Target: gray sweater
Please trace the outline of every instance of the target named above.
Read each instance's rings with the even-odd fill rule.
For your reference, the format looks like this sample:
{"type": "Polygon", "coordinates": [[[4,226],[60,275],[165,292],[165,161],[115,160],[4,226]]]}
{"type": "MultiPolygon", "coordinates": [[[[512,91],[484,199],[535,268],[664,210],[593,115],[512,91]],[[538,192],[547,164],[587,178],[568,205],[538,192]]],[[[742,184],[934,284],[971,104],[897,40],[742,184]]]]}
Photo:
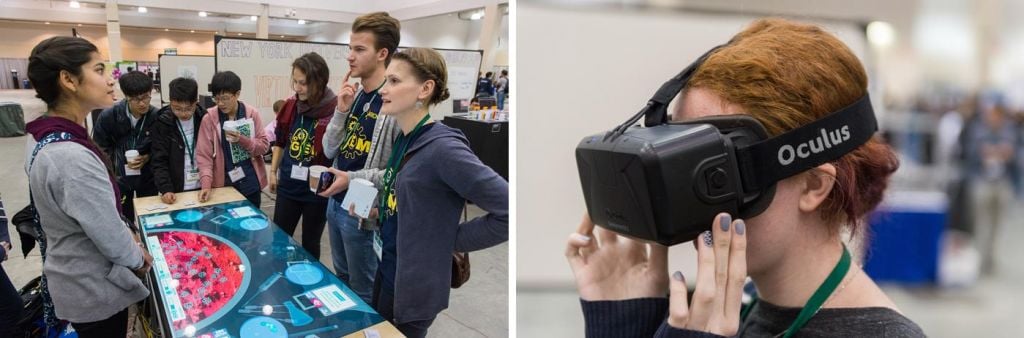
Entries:
{"type": "Polygon", "coordinates": [[[39,151],[29,173],[30,187],[48,245],[47,257],[43,267],[57,317],[73,322],[91,322],[105,319],[148,296],[149,291],[131,269],[143,265],[142,252],[118,214],[107,172],[100,159],[83,146],[72,142],[56,142],[45,146],[39,151]]]}
{"type": "MultiPolygon", "coordinates": [[[[371,137],[371,145],[367,159],[362,170],[348,172],[350,179],[360,178],[368,180],[378,187],[383,176],[385,167],[392,151],[393,142],[401,132],[394,118],[383,114],[379,114],[371,137]]],[[[347,137],[347,131],[344,127],[350,113],[344,113],[336,110],[325,132],[323,143],[324,155],[329,159],[333,159],[338,155],[340,145],[347,137]]],[[[378,229],[377,219],[363,219],[362,223],[363,229],[378,229]]]]}

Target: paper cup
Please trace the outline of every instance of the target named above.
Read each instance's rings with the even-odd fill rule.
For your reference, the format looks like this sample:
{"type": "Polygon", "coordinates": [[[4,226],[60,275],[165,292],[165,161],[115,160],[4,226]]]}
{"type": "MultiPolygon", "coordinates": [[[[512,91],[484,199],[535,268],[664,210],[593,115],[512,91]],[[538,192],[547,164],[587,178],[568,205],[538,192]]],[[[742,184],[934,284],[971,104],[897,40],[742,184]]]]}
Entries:
{"type": "Polygon", "coordinates": [[[314,193],[316,193],[320,178],[322,173],[327,171],[327,167],[318,165],[314,165],[309,168],[309,176],[308,183],[309,181],[310,190],[314,193]]]}
{"type": "Polygon", "coordinates": [[[132,176],[141,174],[141,170],[137,169],[132,169],[128,168],[128,164],[136,160],[140,155],[137,150],[129,150],[125,151],[126,163],[124,167],[126,176],[132,176]]]}

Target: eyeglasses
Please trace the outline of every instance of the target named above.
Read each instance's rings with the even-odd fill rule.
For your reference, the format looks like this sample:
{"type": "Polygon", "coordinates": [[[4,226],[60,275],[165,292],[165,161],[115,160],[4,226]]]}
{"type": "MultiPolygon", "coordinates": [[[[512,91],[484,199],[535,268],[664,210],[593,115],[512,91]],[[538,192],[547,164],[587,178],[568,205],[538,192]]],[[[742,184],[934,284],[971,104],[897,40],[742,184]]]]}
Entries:
{"type": "Polygon", "coordinates": [[[129,100],[133,103],[141,104],[144,103],[148,103],[151,101],[151,97],[152,98],[150,94],[146,94],[137,96],[133,97],[130,97],[129,100]]]}
{"type": "Polygon", "coordinates": [[[186,107],[176,106],[172,104],[171,106],[171,110],[176,113],[183,114],[187,114],[193,112],[195,109],[195,104],[190,105],[186,107]]]}
{"type": "Polygon", "coordinates": [[[214,96],[212,97],[215,102],[220,102],[232,100],[235,96],[234,94],[221,94],[223,95],[214,96]]]}

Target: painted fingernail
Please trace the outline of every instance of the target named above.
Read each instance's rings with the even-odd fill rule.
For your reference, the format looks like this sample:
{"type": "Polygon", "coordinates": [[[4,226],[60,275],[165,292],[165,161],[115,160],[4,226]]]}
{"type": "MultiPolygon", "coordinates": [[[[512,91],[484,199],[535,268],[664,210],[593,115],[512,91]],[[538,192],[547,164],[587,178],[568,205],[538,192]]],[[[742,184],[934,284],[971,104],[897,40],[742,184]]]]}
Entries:
{"type": "Polygon", "coordinates": [[[738,220],[735,226],[736,233],[740,235],[744,235],[745,231],[745,222],[742,220],[738,220]]]}
{"type": "Polygon", "coordinates": [[[591,240],[592,239],[588,236],[583,235],[578,233],[574,233],[570,235],[577,240],[585,241],[586,242],[591,240]]]}
{"type": "Polygon", "coordinates": [[[720,221],[719,219],[721,230],[727,232],[729,229],[730,224],[732,220],[731,221],[731,216],[728,214],[722,214],[724,215],[720,216],[720,221]]]}
{"type": "Polygon", "coordinates": [[[676,281],[680,281],[680,282],[684,281],[684,279],[683,275],[680,271],[676,271],[672,276],[676,281]]]}
{"type": "Polygon", "coordinates": [[[710,231],[706,231],[702,233],[702,237],[703,243],[708,247],[712,247],[713,243],[712,235],[710,231]]]}

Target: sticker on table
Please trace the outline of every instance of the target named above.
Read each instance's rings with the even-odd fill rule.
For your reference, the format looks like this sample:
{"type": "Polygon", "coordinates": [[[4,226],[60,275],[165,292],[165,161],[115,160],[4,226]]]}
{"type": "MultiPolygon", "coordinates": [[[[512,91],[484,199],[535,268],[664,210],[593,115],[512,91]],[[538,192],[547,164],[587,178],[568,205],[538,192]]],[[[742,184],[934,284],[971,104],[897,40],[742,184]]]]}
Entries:
{"type": "Polygon", "coordinates": [[[223,215],[219,215],[215,217],[210,221],[213,223],[220,225],[232,219],[223,215]]]}
{"type": "Polygon", "coordinates": [[[242,221],[239,226],[243,229],[251,231],[255,231],[262,230],[268,227],[268,223],[266,219],[255,217],[253,218],[249,218],[242,221]]]}
{"type": "Polygon", "coordinates": [[[246,207],[241,207],[230,209],[229,212],[233,218],[241,218],[254,216],[259,215],[250,206],[244,206],[246,207]]]}
{"type": "Polygon", "coordinates": [[[285,274],[286,278],[291,282],[295,284],[306,286],[314,285],[320,282],[323,278],[323,273],[321,269],[312,264],[307,261],[300,262],[288,262],[289,267],[286,269],[285,274]]]}
{"type": "Polygon", "coordinates": [[[162,215],[147,216],[142,218],[142,224],[146,225],[146,228],[149,229],[174,224],[174,220],[171,219],[171,215],[164,214],[162,215]]]}
{"type": "Polygon", "coordinates": [[[181,222],[188,223],[194,223],[199,221],[203,218],[203,214],[201,212],[194,210],[186,210],[180,212],[176,214],[175,219],[181,222]]]}
{"type": "Polygon", "coordinates": [[[356,303],[349,297],[343,293],[337,285],[330,285],[302,294],[310,299],[315,308],[316,306],[324,316],[329,316],[350,308],[355,307],[356,303]]]}
{"type": "Polygon", "coordinates": [[[240,329],[240,337],[263,338],[287,338],[288,334],[286,328],[282,323],[275,319],[268,317],[258,316],[260,317],[255,317],[243,323],[240,329]]]}

